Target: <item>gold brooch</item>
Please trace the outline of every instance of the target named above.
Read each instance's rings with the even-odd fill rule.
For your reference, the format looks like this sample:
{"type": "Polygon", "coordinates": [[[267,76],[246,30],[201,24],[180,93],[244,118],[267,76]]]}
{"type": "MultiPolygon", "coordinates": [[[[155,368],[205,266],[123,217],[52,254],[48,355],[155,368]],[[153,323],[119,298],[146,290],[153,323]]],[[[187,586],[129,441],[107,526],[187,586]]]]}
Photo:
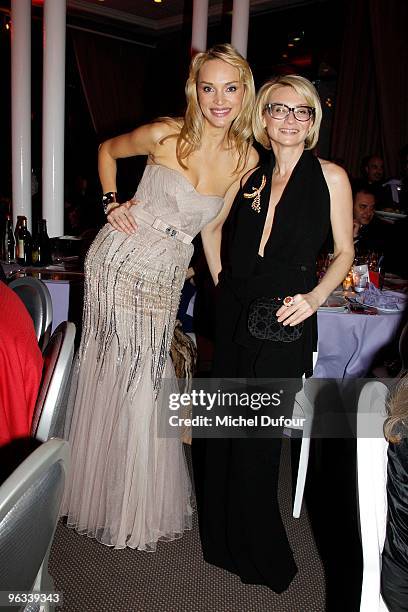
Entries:
{"type": "Polygon", "coordinates": [[[245,193],[243,194],[244,198],[250,199],[254,199],[251,205],[251,207],[255,212],[260,213],[261,209],[260,204],[260,195],[266,184],[266,179],[265,175],[262,175],[262,179],[261,184],[259,188],[253,187],[252,188],[252,192],[254,193],[245,193]]]}

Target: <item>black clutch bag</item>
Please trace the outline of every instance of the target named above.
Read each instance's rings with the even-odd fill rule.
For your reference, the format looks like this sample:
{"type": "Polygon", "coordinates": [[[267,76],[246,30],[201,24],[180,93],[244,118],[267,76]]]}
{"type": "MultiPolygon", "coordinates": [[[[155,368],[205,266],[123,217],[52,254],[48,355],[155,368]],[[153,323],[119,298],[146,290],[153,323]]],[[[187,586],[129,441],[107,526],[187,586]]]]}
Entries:
{"type": "Polygon", "coordinates": [[[248,331],[254,337],[261,340],[267,340],[279,342],[292,342],[298,340],[302,335],[304,323],[302,322],[294,326],[285,326],[277,320],[276,313],[283,304],[283,299],[278,297],[261,297],[256,299],[250,304],[248,312],[248,331]]]}

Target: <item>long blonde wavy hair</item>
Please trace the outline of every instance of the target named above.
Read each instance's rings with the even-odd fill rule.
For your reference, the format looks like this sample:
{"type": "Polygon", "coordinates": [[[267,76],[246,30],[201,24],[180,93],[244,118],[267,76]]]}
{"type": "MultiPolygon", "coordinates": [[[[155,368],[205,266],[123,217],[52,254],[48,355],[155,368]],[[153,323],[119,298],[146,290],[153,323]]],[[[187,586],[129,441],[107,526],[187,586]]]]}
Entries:
{"type": "Polygon", "coordinates": [[[183,161],[200,147],[203,132],[204,120],[202,112],[199,105],[197,93],[197,83],[200,69],[207,61],[219,59],[238,69],[240,80],[244,87],[244,95],[241,111],[230,126],[228,134],[229,146],[236,147],[239,156],[236,171],[244,166],[249,148],[253,141],[252,136],[251,118],[255,99],[255,87],[252,73],[248,63],[231,44],[218,44],[204,52],[197,53],[193,58],[190,64],[189,74],[185,88],[187,106],[182,126],[177,138],[176,154],[178,162],[184,168],[188,168],[183,161]]]}
{"type": "Polygon", "coordinates": [[[315,109],[314,115],[311,120],[311,126],[305,141],[305,150],[314,148],[318,141],[321,121],[322,119],[322,109],[318,92],[312,83],[307,79],[299,75],[280,75],[264,83],[258,92],[255,105],[252,122],[255,139],[266,149],[271,149],[270,141],[264,125],[263,117],[265,112],[265,106],[271,93],[277,89],[284,87],[291,87],[298,94],[305,98],[307,104],[315,109]]]}
{"type": "Polygon", "coordinates": [[[387,407],[389,415],[385,421],[384,426],[384,434],[386,439],[390,442],[395,443],[399,443],[403,437],[408,437],[408,373],[406,373],[399,381],[392,393],[387,403],[387,407]]]}

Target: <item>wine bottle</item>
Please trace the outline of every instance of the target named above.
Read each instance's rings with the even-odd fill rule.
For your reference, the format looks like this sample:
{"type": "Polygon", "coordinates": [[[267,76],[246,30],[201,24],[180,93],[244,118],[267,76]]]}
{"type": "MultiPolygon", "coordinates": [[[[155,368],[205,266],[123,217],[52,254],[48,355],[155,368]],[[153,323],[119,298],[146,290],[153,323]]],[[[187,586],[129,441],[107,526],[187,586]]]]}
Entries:
{"type": "Polygon", "coordinates": [[[27,266],[31,265],[31,252],[32,242],[31,235],[28,229],[27,224],[27,218],[24,216],[18,216],[16,226],[15,232],[16,242],[16,256],[17,262],[21,265],[27,266]]]}
{"type": "Polygon", "coordinates": [[[3,236],[3,259],[5,263],[15,263],[15,239],[13,231],[13,225],[11,215],[7,213],[5,229],[3,236]]]}
{"type": "Polygon", "coordinates": [[[47,232],[46,222],[45,218],[37,221],[37,231],[35,236],[33,240],[32,251],[32,261],[33,265],[40,267],[48,265],[51,263],[51,246],[50,239],[47,232]]]}

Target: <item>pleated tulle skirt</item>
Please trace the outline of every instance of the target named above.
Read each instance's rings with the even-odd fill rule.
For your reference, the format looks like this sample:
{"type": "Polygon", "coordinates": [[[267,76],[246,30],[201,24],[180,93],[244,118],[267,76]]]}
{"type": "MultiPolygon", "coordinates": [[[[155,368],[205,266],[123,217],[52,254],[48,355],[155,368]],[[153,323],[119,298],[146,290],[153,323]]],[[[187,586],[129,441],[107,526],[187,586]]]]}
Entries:
{"type": "Polygon", "coordinates": [[[178,391],[169,353],[182,286],[193,247],[167,237],[140,222],[137,232],[130,237],[107,226],[98,234],[87,255],[85,270],[85,298],[82,339],[75,360],[67,412],[66,435],[71,445],[71,464],[61,512],[67,519],[67,525],[105,544],[117,548],[129,547],[154,552],[158,540],[171,540],[180,537],[185,529],[191,528],[191,485],[182,443],[176,437],[162,437],[159,428],[167,407],[161,393],[163,379],[178,391]]]}

